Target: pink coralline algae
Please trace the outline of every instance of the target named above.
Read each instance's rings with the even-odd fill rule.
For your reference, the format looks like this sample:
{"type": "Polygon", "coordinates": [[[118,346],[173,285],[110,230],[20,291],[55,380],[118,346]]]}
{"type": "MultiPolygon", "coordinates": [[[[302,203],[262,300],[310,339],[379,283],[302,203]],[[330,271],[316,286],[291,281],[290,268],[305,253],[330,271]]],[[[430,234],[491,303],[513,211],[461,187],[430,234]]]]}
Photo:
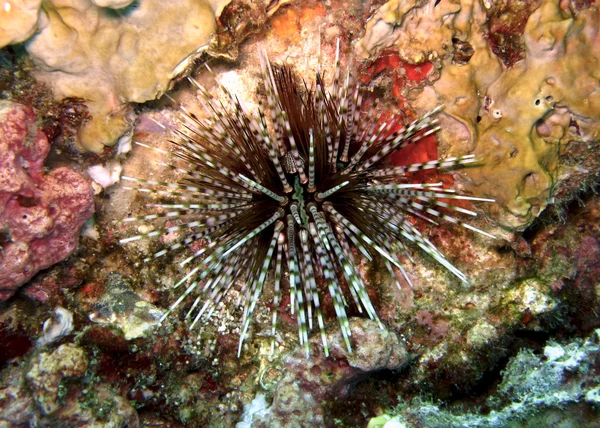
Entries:
{"type": "Polygon", "coordinates": [[[44,170],[44,162],[50,149],[50,145],[44,133],[38,129],[35,116],[29,108],[10,102],[0,102],[0,300],[6,300],[22,285],[32,278],[39,270],[47,268],[69,256],[77,246],[79,229],[94,212],[92,187],[80,174],[66,167],[57,168],[46,174],[44,170]]]}

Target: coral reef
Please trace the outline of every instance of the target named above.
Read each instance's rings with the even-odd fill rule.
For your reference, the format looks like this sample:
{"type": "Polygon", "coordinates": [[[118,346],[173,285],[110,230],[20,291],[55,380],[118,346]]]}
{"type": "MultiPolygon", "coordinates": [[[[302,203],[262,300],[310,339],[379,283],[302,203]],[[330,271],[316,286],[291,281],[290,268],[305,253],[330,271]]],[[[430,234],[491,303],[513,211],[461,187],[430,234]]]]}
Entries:
{"type": "Polygon", "coordinates": [[[59,346],[53,353],[41,352],[33,362],[31,368],[26,374],[26,378],[32,391],[32,395],[35,402],[46,416],[55,412],[61,408],[59,401],[61,395],[65,393],[61,390],[61,382],[65,382],[71,378],[78,378],[84,375],[88,367],[88,362],[84,351],[73,344],[67,344],[59,346]]]}
{"type": "Polygon", "coordinates": [[[95,305],[96,307],[89,315],[90,320],[96,323],[103,324],[107,324],[119,327],[123,332],[125,340],[130,340],[147,335],[153,326],[158,325],[158,321],[164,312],[158,309],[153,305],[141,299],[131,288],[127,282],[119,273],[113,272],[107,277],[104,287],[104,292],[97,301],[95,305]]]}
{"type": "Polygon", "coordinates": [[[79,98],[66,98],[56,101],[50,88],[34,78],[35,67],[32,60],[28,56],[20,54],[19,48],[7,47],[0,50],[0,99],[18,103],[32,109],[38,119],[38,127],[42,130],[57,153],[74,154],[80,153],[76,146],[78,130],[91,119],[84,99],[79,98]]]}
{"type": "Polygon", "coordinates": [[[597,281],[600,276],[600,225],[597,219],[600,218],[600,199],[588,197],[579,201],[582,205],[581,211],[571,217],[567,224],[550,224],[535,233],[530,242],[532,257],[538,262],[534,270],[539,279],[547,283],[569,317],[573,328],[586,332],[600,326],[600,322],[597,309],[600,304],[600,288],[597,281]]]}
{"type": "Polygon", "coordinates": [[[22,424],[27,424],[36,417],[33,398],[23,386],[23,369],[16,367],[12,367],[1,372],[0,377],[0,423],[5,426],[18,426],[22,424]]]}
{"type": "Polygon", "coordinates": [[[476,154],[487,159],[486,171],[472,171],[473,188],[501,201],[508,213],[502,220],[505,225],[518,228],[528,224],[544,209],[551,195],[551,189],[559,175],[567,173],[558,168],[560,149],[575,140],[590,143],[600,138],[600,77],[595,71],[600,58],[600,9],[591,7],[574,16],[563,10],[554,2],[544,1],[527,22],[524,33],[526,51],[524,59],[505,72],[487,88],[477,132],[479,136],[475,150],[476,154]]]}
{"type": "Polygon", "coordinates": [[[204,52],[228,56],[235,53],[237,43],[279,7],[278,1],[268,6],[262,3],[234,2],[235,14],[229,11],[217,21],[231,0],[179,0],[166,3],[156,0],[120,1],[71,0],[38,2],[24,1],[7,1],[8,9],[0,12],[0,46],[21,42],[37,67],[35,76],[50,87],[57,99],[70,98],[84,99],[89,109],[90,119],[79,131],[77,142],[84,150],[101,153],[105,146],[113,146],[118,139],[131,129],[135,116],[132,103],[140,103],[158,98],[168,90],[173,79],[181,74],[204,52]],[[252,19],[247,23],[239,22],[242,18],[252,19]]]}
{"type": "Polygon", "coordinates": [[[12,295],[17,288],[29,280],[41,269],[45,269],[68,256],[77,247],[79,230],[83,223],[94,213],[91,186],[81,175],[66,167],[57,168],[46,174],[44,170],[44,163],[50,147],[46,137],[36,126],[36,118],[30,110],[20,105],[3,101],[0,105],[1,126],[0,132],[0,299],[4,300],[12,295]]]}
{"type": "Polygon", "coordinates": [[[19,0],[15,1],[6,1],[0,11],[0,48],[10,44],[19,43],[23,42],[33,35],[37,28],[42,0],[19,0]]]}
{"type": "MultiPolygon", "coordinates": [[[[236,358],[243,315],[238,291],[227,295],[200,330],[189,332],[185,319],[194,299],[184,299],[182,313],[161,326],[154,325],[172,300],[172,286],[183,274],[178,263],[198,249],[144,264],[144,259],[177,238],[172,234],[122,247],[114,220],[135,216],[149,200],[114,184],[119,161],[128,174],[167,182],[178,179],[179,171],[147,168],[157,162],[156,152],[136,147],[128,157],[120,150],[104,150],[103,155],[76,154],[57,142],[87,120],[84,100],[51,101],[49,93],[27,76],[31,67],[16,47],[0,51],[0,95],[26,105],[38,115],[40,127],[53,142],[46,166],[66,166],[83,173],[96,165],[105,165],[91,170],[106,187],[96,186],[96,213],[73,256],[37,274],[14,297],[0,303],[0,426],[258,426],[262,425],[377,426],[598,426],[598,389],[600,277],[600,197],[593,192],[599,181],[600,159],[593,89],[585,98],[585,86],[597,89],[597,28],[598,0],[523,1],[459,0],[393,2],[349,0],[292,2],[263,26],[264,18],[283,3],[233,1],[223,10],[216,28],[216,47],[240,56],[238,63],[214,60],[193,75],[216,97],[220,81],[252,112],[264,87],[255,88],[260,72],[256,45],[266,49],[273,63],[290,64],[302,77],[333,68],[336,40],[340,38],[341,67],[351,68],[362,85],[366,110],[402,112],[409,120],[442,103],[441,130],[400,157],[418,163],[442,157],[474,152],[491,156],[499,172],[485,161],[486,175],[478,176],[478,169],[418,175],[419,180],[439,180],[469,193],[496,186],[498,202],[490,212],[508,230],[497,230],[494,243],[459,227],[417,223],[420,232],[469,278],[468,286],[417,252],[401,259],[413,287],[395,282],[378,256],[369,261],[354,251],[355,264],[385,330],[349,307],[352,353],[346,351],[331,301],[321,301],[331,355],[328,359],[319,350],[317,333],[308,361],[297,343],[297,318],[286,309],[290,297],[282,295],[274,354],[271,350],[272,294],[267,283],[265,299],[257,304],[244,353],[236,358]],[[506,143],[520,143],[512,158],[504,152],[506,143]],[[247,44],[238,45],[241,35],[258,29],[247,44]],[[526,170],[539,174],[537,179],[522,180],[526,170]],[[384,38],[358,39],[372,36],[376,26],[384,38]],[[540,79],[549,76],[557,80],[553,86],[540,79]],[[549,195],[555,202],[541,211],[549,195]],[[503,126],[520,134],[504,133],[503,126]]],[[[176,103],[162,101],[136,106],[138,120],[131,136],[133,141],[167,150],[166,135],[157,122],[174,126],[177,114],[172,104],[181,104],[201,118],[197,96],[184,81],[169,93],[176,103]]],[[[125,9],[102,9],[120,22],[137,10],[127,1],[96,1],[92,4],[125,9]]],[[[43,160],[17,163],[24,177],[43,176],[43,160]]],[[[38,140],[31,112],[25,114],[31,151],[38,140]]],[[[6,230],[0,231],[0,246],[7,248],[12,238],[6,230]]],[[[482,221],[476,226],[488,230],[492,226],[482,221]]],[[[133,233],[149,233],[143,224],[133,233]]],[[[326,85],[335,76],[325,73],[326,85]]]]}
{"type": "Polygon", "coordinates": [[[355,318],[349,320],[352,338],[356,348],[352,354],[347,351],[342,335],[338,333],[329,338],[331,345],[331,358],[326,358],[323,354],[313,355],[309,361],[299,351],[284,359],[283,363],[278,370],[282,374],[273,393],[273,401],[263,416],[255,415],[252,426],[260,427],[279,426],[322,426],[325,422],[325,416],[328,411],[326,403],[344,399],[351,385],[370,372],[385,369],[400,369],[408,363],[408,356],[405,346],[394,333],[381,329],[375,321],[355,318]]]}
{"type": "Polygon", "coordinates": [[[579,340],[564,344],[552,342],[545,346],[541,355],[535,354],[529,350],[521,350],[518,355],[511,359],[503,373],[503,379],[497,388],[497,392],[486,400],[492,410],[486,415],[448,410],[435,404],[416,400],[412,403],[402,403],[398,406],[400,411],[395,414],[384,414],[372,419],[367,428],[388,428],[404,426],[449,427],[465,427],[492,428],[502,426],[520,426],[524,427],[549,426],[597,426],[597,410],[600,405],[600,384],[596,375],[600,369],[600,330],[596,330],[591,337],[583,341],[579,340]]]}
{"type": "Polygon", "coordinates": [[[369,21],[365,34],[357,44],[357,52],[363,56],[380,54],[386,49],[396,49],[402,61],[421,64],[433,61],[437,70],[421,88],[405,88],[400,95],[411,100],[413,106],[431,107],[442,101],[446,118],[442,120],[441,145],[452,154],[474,153],[485,159],[485,166],[469,172],[465,185],[472,191],[496,199],[497,205],[489,208],[501,225],[511,229],[523,229],[534,220],[550,201],[552,188],[574,171],[559,167],[559,157],[575,142],[592,142],[598,139],[600,131],[599,77],[595,71],[600,60],[599,19],[598,7],[573,10],[553,0],[543,1],[538,9],[533,1],[526,7],[514,2],[501,6],[467,0],[456,2],[418,1],[400,3],[393,0],[384,5],[369,21]],[[497,58],[494,53],[508,50],[507,57],[497,58]],[[512,35],[501,40],[500,30],[512,35]]]}
{"type": "Polygon", "coordinates": [[[391,47],[398,51],[403,59],[412,64],[422,63],[443,55],[452,45],[452,39],[454,35],[453,20],[448,18],[457,14],[461,9],[461,3],[447,1],[443,2],[422,0],[403,1],[399,0],[391,0],[386,3],[369,19],[364,34],[356,44],[357,53],[363,57],[374,56],[378,53],[391,47]]]}
{"type": "MultiPolygon", "coordinates": [[[[216,18],[229,1],[203,2],[184,0],[166,3],[150,0],[142,0],[124,10],[110,10],[115,6],[87,1],[44,2],[37,34],[26,42],[25,47],[39,69],[35,77],[51,86],[57,98],[72,97],[85,98],[93,119],[80,130],[79,142],[83,148],[100,153],[105,145],[112,145],[130,128],[133,117],[131,102],[144,102],[160,96],[169,86],[170,80],[181,73],[208,41],[210,35],[216,30],[216,18]]],[[[124,4],[118,4],[116,8],[122,8],[124,4]]]]}
{"type": "Polygon", "coordinates": [[[89,363],[85,350],[72,344],[65,344],[50,352],[41,352],[31,359],[30,368],[26,370],[20,367],[13,367],[3,372],[0,382],[0,423],[9,426],[16,426],[36,420],[36,426],[45,427],[58,426],[90,426],[139,427],[138,414],[127,400],[117,395],[107,387],[90,385],[88,380],[84,380],[84,376],[89,367],[89,363]]]}
{"type": "MultiPolygon", "coordinates": [[[[577,264],[572,252],[585,253],[588,261],[594,254],[595,231],[582,226],[597,216],[594,202],[589,202],[589,215],[558,230],[547,226],[539,237],[504,234],[506,240],[493,247],[483,240],[452,228],[425,226],[422,230],[442,252],[452,255],[452,263],[464,268],[472,286],[462,288],[420,256],[407,270],[414,288],[404,287],[400,292],[392,281],[386,281],[383,264],[360,262],[360,273],[370,286],[376,288],[378,296],[370,295],[383,323],[391,330],[405,337],[414,364],[400,373],[386,372],[386,381],[374,372],[353,381],[343,395],[326,395],[309,407],[288,397],[305,397],[312,403],[311,392],[284,387],[277,369],[281,364],[266,361],[269,348],[270,307],[257,305],[252,345],[244,349],[249,356],[233,362],[241,312],[235,308],[236,294],[212,314],[211,324],[186,342],[185,349],[210,358],[216,370],[210,377],[203,373],[191,373],[185,379],[182,394],[175,388],[170,396],[179,407],[178,419],[192,422],[224,421],[263,392],[256,384],[275,389],[265,397],[271,409],[276,415],[285,400],[297,412],[289,414],[282,410],[277,423],[294,418],[307,422],[317,412],[324,424],[350,424],[395,402],[397,396],[429,395],[446,402],[468,398],[498,376],[496,372],[519,347],[530,344],[526,338],[554,334],[557,325],[571,332],[571,322],[581,322],[574,309],[572,314],[565,314],[565,296],[572,308],[585,307],[590,322],[583,328],[587,329],[599,320],[588,309],[597,301],[582,263],[577,264]],[[565,252],[572,247],[560,265],[547,259],[554,247],[565,252]],[[576,279],[583,289],[581,295],[574,291],[572,280],[554,281],[565,276],[576,279]],[[201,404],[189,395],[200,390],[201,404]],[[220,410],[210,417],[207,412],[215,405],[220,410]],[[548,261],[548,266],[538,264],[540,260],[548,261]],[[578,238],[576,230],[585,230],[578,238]]],[[[412,114],[411,103],[418,111],[441,101],[445,104],[442,132],[442,151],[460,153],[476,149],[478,127],[477,116],[483,107],[484,93],[477,94],[510,70],[489,46],[486,36],[489,24],[486,9],[474,6],[462,10],[464,35],[462,44],[450,38],[450,46],[437,58],[415,65],[389,49],[359,67],[359,77],[389,109],[389,98],[408,114],[412,114]],[[467,127],[453,119],[461,107],[473,114],[473,135],[463,132],[467,127]]],[[[294,37],[284,30],[297,24],[305,12],[300,8],[274,17],[279,23],[267,36],[275,56],[271,59],[293,62],[299,70],[311,70],[315,58],[303,61],[297,51],[285,52],[285,43],[276,41],[280,32],[287,41],[294,37]]],[[[246,67],[233,69],[220,63],[212,68],[222,82],[244,102],[256,94],[248,91],[259,71],[253,71],[250,60],[246,67]]],[[[145,265],[137,274],[141,282],[155,281],[164,297],[177,272],[177,259],[165,261],[157,267],[145,265]]],[[[125,196],[119,188],[112,187],[110,192],[119,203],[104,209],[108,218],[120,218],[132,215],[123,206],[138,207],[145,199],[125,196]]],[[[298,320],[281,310],[277,315],[281,321],[276,351],[283,354],[298,320]]],[[[156,146],[163,137],[162,131],[145,120],[139,127],[140,143],[156,146]]],[[[129,176],[143,170],[153,156],[146,150],[136,150],[137,154],[123,166],[129,176]]],[[[158,247],[136,242],[136,248],[124,250],[135,261],[141,261],[158,247]]],[[[198,115],[195,98],[183,90],[173,95],[177,101],[198,115]]],[[[321,27],[324,40],[331,34],[346,34],[320,16],[314,19],[321,27]]],[[[174,124],[174,113],[164,110],[146,115],[164,124],[174,124]]],[[[300,366],[283,370],[292,379],[304,379],[312,366],[300,366]]],[[[415,161],[432,159],[431,145],[425,144],[411,154],[415,161]]],[[[448,179],[468,187],[471,169],[462,176],[455,174],[448,179]]],[[[324,61],[331,61],[335,54],[322,42],[324,61]]],[[[256,48],[252,46],[241,52],[242,58],[251,58],[256,48]]],[[[207,71],[195,78],[204,83],[213,79],[207,71]]],[[[164,171],[157,180],[172,180],[174,172],[164,171]]],[[[185,338],[180,319],[172,327],[185,338]]],[[[352,58],[347,51],[340,54],[343,64],[352,58]]],[[[300,52],[310,51],[313,41],[309,39],[300,52]]],[[[174,237],[168,236],[160,243],[169,245],[174,237]]],[[[261,418],[277,418],[269,412],[261,418]]],[[[148,233],[148,229],[141,228],[138,233],[148,233]]],[[[310,20],[302,31],[308,31],[310,20]]]]}
{"type": "Polygon", "coordinates": [[[517,62],[525,58],[525,42],[523,38],[523,33],[528,19],[532,12],[540,6],[541,0],[534,0],[525,2],[518,0],[510,0],[503,2],[489,2],[485,5],[488,10],[487,16],[489,20],[488,25],[489,30],[487,35],[490,47],[493,53],[501,60],[503,64],[510,68],[517,62]]]}
{"type": "Polygon", "coordinates": [[[231,291],[241,293],[244,314],[238,356],[252,324],[254,310],[265,290],[272,290],[272,347],[276,347],[277,317],[283,296],[290,295],[289,310],[298,319],[299,339],[308,353],[308,332],[315,320],[323,340],[324,353],[328,355],[321,301],[330,300],[350,351],[347,311],[355,308],[375,320],[379,320],[353,254],[360,251],[369,261],[378,255],[384,257],[389,277],[398,281],[394,266],[408,284],[412,283],[398,257],[410,251],[422,251],[466,284],[468,280],[413,224],[420,220],[453,223],[492,239],[496,237],[470,224],[476,213],[457,204],[495,201],[464,195],[442,182],[419,181],[419,174],[437,168],[456,169],[474,162],[472,155],[412,163],[403,156],[403,148],[412,149],[436,131],[438,107],[409,123],[404,116],[386,112],[361,113],[364,94],[348,71],[340,71],[338,40],[333,83],[327,88],[320,73],[315,74],[315,90],[304,92],[294,68],[271,63],[267,57],[259,53],[265,95],[254,115],[247,114],[247,108],[219,82],[229,103],[220,102],[193,78],[189,80],[198,88],[206,118],[200,119],[185,106],[180,107],[181,120],[176,129],[162,125],[174,145],[171,153],[143,143],[142,148],[170,156],[171,169],[184,174],[178,181],[160,181],[126,175],[122,178],[133,184],[132,191],[148,194],[154,199],[141,214],[118,221],[137,228],[119,241],[123,244],[151,238],[166,240],[168,245],[144,259],[145,263],[191,246],[195,253],[179,264],[195,266],[173,286],[187,285],[160,320],[165,321],[191,294],[196,299],[186,316],[190,321],[190,329],[204,322],[231,291]],[[168,218],[168,226],[156,225],[168,218]],[[347,305],[351,295],[356,305],[347,305]]]}

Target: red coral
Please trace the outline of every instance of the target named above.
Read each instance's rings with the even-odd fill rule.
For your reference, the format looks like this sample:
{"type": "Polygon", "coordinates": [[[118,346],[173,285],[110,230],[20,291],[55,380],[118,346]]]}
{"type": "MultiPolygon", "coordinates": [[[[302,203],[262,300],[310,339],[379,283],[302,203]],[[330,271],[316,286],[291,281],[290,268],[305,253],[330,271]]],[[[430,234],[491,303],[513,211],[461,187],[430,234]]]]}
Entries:
{"type": "Polygon", "coordinates": [[[0,300],[4,300],[11,296],[17,288],[33,277],[39,270],[47,268],[67,257],[77,246],[79,229],[92,214],[94,210],[91,186],[80,174],[66,167],[56,168],[48,174],[44,174],[43,168],[50,146],[44,133],[37,128],[35,114],[28,108],[11,102],[2,102],[0,107],[0,229],[2,238],[0,254],[0,300]]]}
{"type": "Polygon", "coordinates": [[[417,82],[423,81],[429,74],[433,67],[433,64],[429,62],[425,62],[420,64],[414,64],[404,63],[403,66],[406,72],[406,77],[410,80],[417,82]]]}
{"type": "Polygon", "coordinates": [[[364,65],[361,69],[359,79],[361,83],[366,85],[372,82],[378,75],[389,75],[392,81],[391,88],[392,95],[397,101],[399,107],[404,108],[408,106],[405,98],[407,90],[419,86],[432,74],[433,64],[429,62],[425,62],[417,64],[411,64],[402,60],[398,52],[393,50],[384,50],[378,58],[364,65]]]}

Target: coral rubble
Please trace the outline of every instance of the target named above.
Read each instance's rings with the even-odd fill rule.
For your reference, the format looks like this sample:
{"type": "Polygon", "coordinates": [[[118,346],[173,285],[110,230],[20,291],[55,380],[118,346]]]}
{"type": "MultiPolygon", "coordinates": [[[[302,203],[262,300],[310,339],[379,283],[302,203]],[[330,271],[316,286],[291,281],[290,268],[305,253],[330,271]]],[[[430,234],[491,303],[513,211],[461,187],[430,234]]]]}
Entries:
{"type": "Polygon", "coordinates": [[[70,378],[78,378],[83,376],[88,367],[88,361],[83,349],[79,348],[72,344],[66,344],[61,346],[51,353],[40,353],[37,358],[33,363],[31,368],[25,376],[32,390],[34,400],[41,409],[44,414],[48,415],[53,413],[60,409],[60,384],[70,378]]]}
{"type": "Polygon", "coordinates": [[[0,185],[0,299],[4,300],[12,295],[17,288],[33,277],[39,270],[44,269],[65,258],[77,247],[79,230],[94,211],[91,186],[80,174],[66,167],[59,167],[45,174],[44,163],[50,149],[47,137],[36,127],[36,118],[28,108],[9,102],[1,102],[0,107],[0,185]]]}
{"type": "Polygon", "coordinates": [[[503,373],[503,380],[498,386],[496,394],[487,398],[487,404],[492,410],[486,415],[444,409],[433,403],[422,402],[416,399],[414,403],[401,403],[398,415],[381,415],[369,421],[368,428],[387,428],[403,426],[452,427],[467,427],[490,428],[504,426],[521,426],[525,427],[546,426],[597,426],[597,410],[600,405],[600,386],[597,376],[600,358],[600,330],[596,330],[591,337],[584,341],[578,340],[566,344],[550,343],[544,348],[542,355],[537,355],[528,350],[524,350],[511,360],[503,373]]]}
{"type": "Polygon", "coordinates": [[[0,381],[0,401],[3,405],[0,409],[0,426],[18,426],[36,420],[36,426],[44,427],[59,426],[108,426],[121,427],[126,426],[134,428],[139,426],[138,414],[126,399],[116,394],[108,387],[91,385],[88,379],[84,379],[90,363],[84,349],[72,344],[65,344],[50,352],[41,352],[31,359],[30,368],[13,367],[3,372],[0,381]]]}
{"type": "Polygon", "coordinates": [[[105,283],[104,293],[98,300],[96,304],[96,308],[90,313],[89,317],[93,322],[101,324],[108,324],[118,326],[122,331],[126,340],[134,339],[148,334],[150,329],[157,324],[163,313],[153,305],[141,299],[130,287],[120,274],[114,272],[109,275],[105,283]]]}
{"type": "Polygon", "coordinates": [[[326,358],[321,354],[307,360],[299,351],[285,359],[280,370],[283,375],[276,385],[272,405],[265,411],[263,416],[257,416],[253,421],[253,426],[261,427],[278,426],[321,426],[325,421],[324,417],[328,410],[325,404],[330,401],[343,400],[352,384],[368,373],[384,369],[399,369],[407,365],[408,357],[405,346],[394,333],[381,329],[375,321],[364,319],[351,319],[350,324],[353,340],[358,348],[353,353],[349,353],[339,332],[329,339],[332,345],[332,359],[326,358]]]}

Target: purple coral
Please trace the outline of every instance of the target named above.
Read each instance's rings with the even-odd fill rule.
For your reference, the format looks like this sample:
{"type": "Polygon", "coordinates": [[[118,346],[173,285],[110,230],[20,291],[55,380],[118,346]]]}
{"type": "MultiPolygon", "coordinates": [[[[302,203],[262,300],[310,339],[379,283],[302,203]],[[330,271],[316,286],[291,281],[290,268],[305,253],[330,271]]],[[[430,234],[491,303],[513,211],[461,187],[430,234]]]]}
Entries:
{"type": "Polygon", "coordinates": [[[51,145],[44,134],[37,126],[35,115],[28,107],[9,102],[0,102],[0,301],[9,298],[17,288],[33,277],[39,270],[44,269],[66,258],[77,246],[79,229],[94,211],[91,185],[78,173],[66,167],[56,168],[47,174],[42,170],[51,145]]]}

